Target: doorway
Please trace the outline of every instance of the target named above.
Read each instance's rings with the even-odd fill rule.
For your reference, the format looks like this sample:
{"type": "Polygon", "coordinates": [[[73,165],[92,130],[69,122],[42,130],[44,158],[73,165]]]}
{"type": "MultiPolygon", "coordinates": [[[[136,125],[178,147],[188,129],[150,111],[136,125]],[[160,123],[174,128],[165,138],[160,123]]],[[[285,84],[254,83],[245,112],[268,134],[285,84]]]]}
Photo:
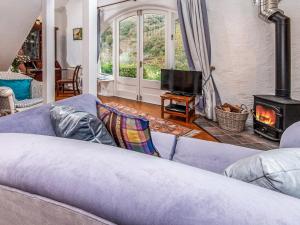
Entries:
{"type": "Polygon", "coordinates": [[[168,58],[168,53],[167,49],[170,41],[171,41],[171,31],[167,28],[170,27],[169,20],[170,13],[158,10],[138,10],[138,11],[127,14],[121,17],[117,20],[117,45],[116,86],[116,90],[117,96],[150,103],[159,104],[161,91],[160,88],[160,79],[161,69],[169,67],[168,58]]]}

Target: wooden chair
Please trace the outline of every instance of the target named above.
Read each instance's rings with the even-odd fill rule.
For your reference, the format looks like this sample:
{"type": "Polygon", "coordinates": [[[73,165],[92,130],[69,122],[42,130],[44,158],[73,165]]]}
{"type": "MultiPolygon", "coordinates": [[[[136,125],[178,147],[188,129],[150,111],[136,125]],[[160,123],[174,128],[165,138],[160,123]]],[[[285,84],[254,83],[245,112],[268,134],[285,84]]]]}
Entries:
{"type": "Polygon", "coordinates": [[[79,95],[80,95],[79,84],[79,73],[81,69],[81,66],[76,66],[76,67],[73,74],[73,78],[71,79],[63,80],[59,80],[56,82],[57,86],[57,93],[58,97],[61,91],[62,91],[63,95],[65,92],[65,85],[72,85],[72,89],[68,89],[68,91],[72,91],[74,95],[74,96],[79,95]]]}

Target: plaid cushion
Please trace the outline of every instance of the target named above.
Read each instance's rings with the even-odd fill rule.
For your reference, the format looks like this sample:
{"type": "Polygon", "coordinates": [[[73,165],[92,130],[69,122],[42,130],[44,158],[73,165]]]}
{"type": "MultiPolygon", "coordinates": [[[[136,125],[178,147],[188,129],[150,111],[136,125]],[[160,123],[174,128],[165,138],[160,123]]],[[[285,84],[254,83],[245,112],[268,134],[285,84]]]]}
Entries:
{"type": "Polygon", "coordinates": [[[148,120],[142,117],[138,117],[133,115],[128,115],[106,105],[97,102],[98,113],[98,117],[103,121],[106,126],[108,130],[114,138],[118,146],[122,148],[151,155],[159,156],[159,154],[155,148],[151,138],[151,134],[148,120]]]}

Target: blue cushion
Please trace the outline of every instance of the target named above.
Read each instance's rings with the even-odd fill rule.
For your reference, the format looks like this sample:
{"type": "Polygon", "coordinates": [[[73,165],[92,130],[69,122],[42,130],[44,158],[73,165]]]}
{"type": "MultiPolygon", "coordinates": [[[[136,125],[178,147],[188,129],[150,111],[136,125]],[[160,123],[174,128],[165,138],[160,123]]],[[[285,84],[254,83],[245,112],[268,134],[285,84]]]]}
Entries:
{"type": "Polygon", "coordinates": [[[31,97],[31,79],[21,79],[19,80],[0,80],[0,86],[4,86],[8,87],[12,89],[15,95],[15,98],[20,101],[21,100],[30,99],[31,97]]]}

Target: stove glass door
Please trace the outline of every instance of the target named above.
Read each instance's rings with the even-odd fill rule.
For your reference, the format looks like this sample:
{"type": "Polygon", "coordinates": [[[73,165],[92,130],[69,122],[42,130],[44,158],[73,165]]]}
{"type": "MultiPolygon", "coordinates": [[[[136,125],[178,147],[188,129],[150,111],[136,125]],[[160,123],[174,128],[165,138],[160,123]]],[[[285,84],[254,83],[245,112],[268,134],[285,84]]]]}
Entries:
{"type": "Polygon", "coordinates": [[[257,106],[256,104],[256,120],[267,125],[271,127],[275,127],[276,126],[277,116],[275,110],[270,107],[269,107],[262,105],[258,104],[257,106]]]}

